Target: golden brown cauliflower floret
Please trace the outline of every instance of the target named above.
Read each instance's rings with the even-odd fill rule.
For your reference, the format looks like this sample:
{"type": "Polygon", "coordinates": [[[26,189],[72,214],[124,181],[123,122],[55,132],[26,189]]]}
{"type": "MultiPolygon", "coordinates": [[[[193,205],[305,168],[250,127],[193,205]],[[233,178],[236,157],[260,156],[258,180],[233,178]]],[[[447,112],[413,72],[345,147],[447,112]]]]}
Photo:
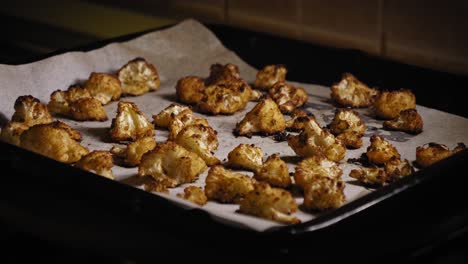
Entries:
{"type": "Polygon", "coordinates": [[[22,133],[28,129],[29,129],[29,126],[23,123],[19,122],[9,122],[1,129],[0,139],[5,142],[15,145],[19,146],[20,144],[20,137],[22,133]]]}
{"type": "Polygon", "coordinates": [[[250,101],[254,101],[256,102],[260,100],[263,96],[263,93],[260,91],[255,89],[251,89],[250,97],[249,99],[250,101]]]}
{"type": "Polygon", "coordinates": [[[458,143],[457,147],[451,150],[446,146],[442,144],[434,143],[429,143],[422,146],[416,147],[416,162],[422,167],[427,167],[454,154],[466,148],[465,144],[461,143],[458,143]]]}
{"type": "Polygon", "coordinates": [[[371,167],[363,167],[359,169],[353,169],[350,173],[350,177],[354,178],[360,182],[367,185],[380,186],[385,185],[412,174],[414,170],[408,160],[402,161],[396,158],[392,158],[389,162],[385,163],[385,168],[371,167]]]}
{"type": "Polygon", "coordinates": [[[362,137],[366,130],[366,126],[362,121],[359,115],[356,111],[349,109],[337,109],[333,121],[329,124],[330,132],[339,138],[349,148],[359,148],[363,145],[362,137]]]}
{"type": "Polygon", "coordinates": [[[309,210],[322,210],[339,208],[343,204],[345,200],[344,190],[345,184],[341,179],[334,179],[326,177],[322,177],[315,179],[304,187],[304,207],[309,210]]]}
{"type": "Polygon", "coordinates": [[[251,89],[248,85],[244,85],[238,86],[214,84],[206,87],[203,91],[203,98],[198,102],[197,107],[201,112],[209,113],[214,115],[221,114],[232,114],[236,112],[245,108],[250,99],[251,95],[251,89]]]}
{"type": "Polygon", "coordinates": [[[256,88],[267,91],[268,90],[274,85],[279,82],[285,82],[286,78],[287,70],[285,66],[283,65],[267,65],[262,69],[258,71],[254,85],[255,87],[256,88]]]}
{"type": "Polygon", "coordinates": [[[84,98],[86,99],[81,99],[75,102],[71,103],[70,108],[70,116],[74,119],[79,121],[83,121],[87,120],[92,121],[104,121],[108,119],[107,115],[100,101],[94,98],[84,98]]]}
{"type": "Polygon", "coordinates": [[[380,136],[374,135],[370,139],[371,145],[367,149],[366,155],[371,163],[378,165],[384,164],[394,158],[400,159],[400,155],[397,149],[393,145],[380,136]]]}
{"type": "Polygon", "coordinates": [[[84,87],[92,96],[98,100],[104,105],[111,101],[118,100],[121,96],[122,91],[120,82],[118,78],[110,74],[104,73],[98,73],[92,72],[88,79],[85,83],[84,87]]]}
{"type": "Polygon", "coordinates": [[[19,96],[15,102],[14,107],[15,111],[12,117],[11,121],[16,122],[20,122],[25,124],[28,126],[32,126],[38,124],[44,124],[51,123],[52,119],[47,107],[43,104],[36,98],[30,95],[25,96],[19,96]]]}
{"type": "Polygon", "coordinates": [[[332,100],[342,106],[351,107],[367,107],[371,106],[374,102],[380,91],[369,87],[357,79],[356,77],[349,73],[345,73],[342,78],[341,81],[331,86],[331,96],[332,100]]]}
{"type": "Polygon", "coordinates": [[[398,91],[383,91],[377,98],[374,103],[374,110],[377,117],[384,119],[393,119],[397,118],[401,111],[408,109],[416,109],[416,97],[411,91],[406,89],[403,89],[398,91]]]}
{"type": "Polygon", "coordinates": [[[134,95],[141,95],[150,91],[154,91],[158,89],[160,85],[160,79],[157,70],[154,65],[148,62],[143,58],[135,58],[123,66],[118,72],[118,78],[121,84],[121,89],[123,94],[134,95]]]}
{"type": "Polygon", "coordinates": [[[169,193],[169,190],[166,185],[165,185],[160,182],[156,182],[158,181],[150,180],[152,181],[145,182],[143,185],[143,189],[146,191],[150,192],[154,192],[169,193]]]}
{"type": "Polygon", "coordinates": [[[343,143],[335,138],[329,131],[320,127],[313,117],[309,117],[307,122],[304,125],[304,130],[299,135],[293,136],[288,139],[288,145],[294,150],[296,154],[302,157],[318,156],[322,155],[333,161],[339,161],[343,159],[345,155],[346,149],[343,143]]]}
{"type": "Polygon", "coordinates": [[[114,179],[113,174],[111,169],[113,166],[113,162],[111,153],[107,151],[92,151],[81,158],[74,166],[83,170],[93,172],[99,175],[110,179],[114,179]]]}
{"type": "Polygon", "coordinates": [[[71,128],[67,129],[68,126],[58,121],[52,122],[54,123],[36,125],[25,131],[20,138],[20,146],[24,148],[64,163],[73,163],[81,159],[82,156],[88,154],[88,149],[80,145],[76,138],[79,132],[72,129],[71,128]]]}
{"type": "Polygon", "coordinates": [[[191,104],[195,104],[199,102],[203,97],[203,91],[205,88],[204,81],[202,78],[194,76],[187,76],[179,79],[176,85],[176,93],[177,97],[182,103],[191,104]]]}
{"type": "Polygon", "coordinates": [[[218,140],[216,131],[212,128],[208,126],[197,124],[186,126],[179,132],[175,140],[176,143],[190,151],[195,153],[205,161],[208,166],[212,166],[221,162],[213,153],[218,147],[218,140]]]}
{"type": "Polygon", "coordinates": [[[201,206],[205,205],[207,202],[207,198],[202,188],[194,186],[189,186],[184,189],[184,193],[182,194],[180,193],[176,195],[179,197],[188,200],[201,206]]]}
{"type": "Polygon", "coordinates": [[[257,147],[252,144],[240,144],[230,152],[229,151],[227,164],[232,167],[249,170],[254,172],[258,170],[262,166],[263,162],[263,156],[264,154],[261,148],[257,147]]]}
{"type": "Polygon", "coordinates": [[[248,193],[254,189],[254,181],[249,177],[245,175],[238,173],[234,172],[219,165],[211,167],[205,180],[205,193],[208,199],[217,201],[223,203],[239,203],[244,196],[248,193]]]}
{"type": "Polygon", "coordinates": [[[195,181],[200,173],[206,170],[207,167],[204,161],[196,154],[187,150],[184,148],[173,142],[169,141],[158,145],[152,150],[144,154],[138,168],[138,176],[151,176],[158,182],[168,187],[175,187],[185,183],[189,183],[195,181]]]}
{"type": "Polygon", "coordinates": [[[112,154],[124,159],[124,165],[132,167],[139,165],[141,161],[142,156],[147,152],[155,148],[156,146],[156,140],[152,137],[145,137],[137,139],[136,141],[128,143],[127,148],[123,148],[115,146],[110,150],[112,154]]]}
{"type": "Polygon", "coordinates": [[[143,114],[134,103],[121,101],[118,103],[117,116],[112,121],[110,132],[112,140],[116,142],[124,141],[129,140],[133,141],[139,138],[144,137],[150,137],[154,136],[154,126],[146,118],[143,114]]]}
{"type": "Polygon", "coordinates": [[[237,66],[229,63],[224,65],[217,63],[210,66],[210,74],[207,79],[206,77],[205,84],[210,85],[215,84],[232,85],[233,82],[240,81],[245,83],[245,81],[241,79],[240,74],[240,72],[237,66]]]}
{"type": "Polygon", "coordinates": [[[262,166],[256,171],[254,176],[256,180],[260,181],[264,181],[268,183],[272,186],[283,188],[289,188],[292,183],[287,164],[279,156],[279,154],[274,154],[269,156],[262,166]]]}
{"type": "Polygon", "coordinates": [[[323,178],[327,177],[333,179],[339,179],[342,174],[342,170],[337,163],[326,158],[321,156],[313,156],[300,161],[295,169],[294,179],[296,184],[303,189],[308,185],[318,178],[323,178]]]}
{"type": "Polygon", "coordinates": [[[156,115],[152,115],[153,119],[155,125],[159,127],[166,128],[168,128],[171,122],[174,118],[180,114],[189,112],[192,113],[191,109],[189,107],[176,104],[171,104],[156,115]]]}
{"type": "Polygon", "coordinates": [[[290,116],[291,117],[290,119],[286,121],[286,129],[290,131],[299,132],[303,130],[304,128],[304,122],[307,122],[309,116],[315,119],[314,115],[312,114],[307,113],[301,110],[296,109],[293,112],[290,116]]]}
{"type": "Polygon", "coordinates": [[[178,116],[173,116],[168,128],[169,131],[168,140],[175,140],[180,131],[185,127],[191,125],[200,125],[209,126],[208,121],[204,118],[198,117],[194,115],[192,111],[183,111],[183,112],[177,115],[178,116]]]}
{"type": "Polygon", "coordinates": [[[300,87],[295,87],[285,83],[286,82],[278,82],[269,89],[268,92],[269,94],[278,105],[282,113],[291,113],[297,108],[303,105],[308,100],[308,96],[304,89],[300,87]]]}
{"type": "Polygon", "coordinates": [[[408,109],[401,111],[399,115],[394,119],[385,121],[383,124],[383,128],[389,130],[395,130],[402,131],[413,134],[418,134],[422,132],[423,128],[423,122],[422,118],[419,114],[416,109],[408,109]]]}
{"type": "Polygon", "coordinates": [[[247,194],[240,204],[239,212],[252,215],[287,224],[301,223],[299,219],[291,214],[297,211],[298,207],[297,203],[289,192],[280,188],[272,188],[266,183],[263,182],[254,184],[255,189],[247,194]]]}
{"type": "Polygon", "coordinates": [[[257,133],[268,134],[272,134],[284,131],[286,125],[284,117],[280,111],[277,104],[270,98],[264,98],[244,117],[242,121],[237,124],[235,132],[238,135],[249,135],[257,133]]]}

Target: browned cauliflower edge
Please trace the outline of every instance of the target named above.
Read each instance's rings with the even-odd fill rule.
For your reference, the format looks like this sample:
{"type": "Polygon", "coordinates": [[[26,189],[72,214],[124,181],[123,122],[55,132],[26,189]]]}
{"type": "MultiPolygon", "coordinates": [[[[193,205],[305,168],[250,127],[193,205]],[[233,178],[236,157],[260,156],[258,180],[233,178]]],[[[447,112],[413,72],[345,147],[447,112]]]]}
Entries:
{"type": "Polygon", "coordinates": [[[161,111],[157,114],[152,116],[154,124],[158,127],[164,128],[168,128],[170,124],[174,119],[176,117],[181,114],[188,113],[192,113],[191,109],[189,107],[173,103],[161,111]]]}
{"type": "Polygon", "coordinates": [[[414,169],[408,160],[404,160],[402,161],[395,157],[389,161],[385,163],[384,168],[374,167],[362,167],[358,169],[354,169],[350,172],[349,176],[353,178],[366,185],[376,186],[380,186],[388,184],[394,182],[399,179],[410,175],[414,173],[414,169]]]}
{"type": "Polygon", "coordinates": [[[412,134],[420,134],[423,130],[423,122],[422,118],[419,114],[416,109],[407,109],[400,112],[398,116],[394,119],[385,121],[383,124],[383,128],[387,130],[394,130],[403,131],[412,134]]]}
{"type": "Polygon", "coordinates": [[[292,182],[286,162],[282,160],[278,154],[273,154],[267,158],[267,159],[259,169],[255,171],[254,178],[258,181],[263,181],[269,183],[271,186],[283,188],[289,188],[292,184],[292,182]]]}
{"type": "Polygon", "coordinates": [[[296,87],[288,84],[284,82],[278,82],[271,87],[268,92],[271,97],[277,104],[282,113],[291,113],[297,108],[301,107],[308,100],[308,96],[305,90],[301,87],[296,87]]]}
{"type": "Polygon", "coordinates": [[[337,109],[335,112],[334,118],[329,125],[330,132],[343,142],[348,148],[360,148],[363,143],[362,138],[366,130],[366,126],[360,117],[359,113],[353,110],[349,109],[337,109]]]}
{"type": "Polygon", "coordinates": [[[416,148],[416,161],[419,166],[423,167],[427,167],[454,154],[462,150],[466,149],[465,143],[458,143],[456,147],[451,150],[445,145],[432,142],[416,148]]]}
{"type": "Polygon", "coordinates": [[[134,167],[140,164],[142,156],[147,152],[155,148],[157,143],[153,137],[144,137],[140,138],[133,142],[130,142],[125,148],[114,146],[111,148],[110,152],[118,157],[122,158],[125,165],[130,167],[134,167]]]}
{"type": "Polygon", "coordinates": [[[234,168],[244,169],[252,171],[256,171],[262,167],[263,161],[263,156],[264,154],[262,149],[252,144],[240,144],[228,153],[228,158],[227,165],[234,168]]]}
{"type": "Polygon", "coordinates": [[[295,169],[294,178],[295,184],[304,190],[306,186],[312,183],[315,179],[320,178],[326,178],[337,179],[341,178],[342,170],[337,163],[326,158],[322,156],[313,156],[304,159],[299,162],[295,169]]]}
{"type": "Polygon", "coordinates": [[[370,88],[365,84],[357,79],[356,77],[349,73],[344,73],[341,81],[331,86],[331,97],[333,101],[342,106],[358,108],[363,107],[367,107],[371,106],[374,102],[379,93],[377,89],[370,88]]]}
{"type": "Polygon", "coordinates": [[[141,95],[150,91],[154,91],[158,89],[160,85],[160,79],[156,67],[152,64],[146,61],[144,58],[139,57],[130,61],[126,64],[120,68],[117,74],[119,80],[121,84],[121,89],[123,94],[136,96],[141,95]]]}
{"type": "Polygon", "coordinates": [[[370,145],[367,149],[366,155],[371,163],[378,165],[382,165],[394,158],[400,159],[400,155],[397,149],[389,142],[382,137],[377,135],[373,135],[370,139],[370,145]]]}
{"type": "Polygon", "coordinates": [[[98,100],[104,105],[112,101],[118,100],[121,96],[122,92],[120,80],[116,76],[106,73],[100,73],[92,72],[89,77],[87,81],[85,82],[84,87],[92,96],[98,100]]]}
{"type": "Polygon", "coordinates": [[[99,175],[109,179],[114,179],[113,172],[112,174],[113,161],[111,153],[107,151],[101,151],[95,150],[81,157],[79,161],[75,163],[75,167],[79,168],[83,170],[93,172],[99,175]]]}
{"type": "Polygon", "coordinates": [[[208,199],[207,198],[203,189],[199,187],[195,186],[189,186],[184,189],[184,193],[180,193],[176,195],[179,197],[185,199],[201,206],[205,205],[206,204],[208,199]]]}
{"type": "Polygon", "coordinates": [[[116,118],[113,119],[110,130],[111,139],[116,142],[125,141],[129,140],[132,141],[142,137],[150,137],[154,136],[154,127],[152,123],[148,121],[141,111],[138,108],[136,104],[129,102],[119,101],[118,106],[116,118]]]}
{"type": "Polygon", "coordinates": [[[220,163],[220,161],[213,153],[218,147],[218,143],[217,132],[211,127],[199,124],[195,124],[193,125],[189,125],[184,127],[177,135],[175,142],[186,149],[195,153],[205,161],[208,166],[212,166],[220,163]]]}
{"type": "Polygon", "coordinates": [[[322,210],[339,208],[345,201],[345,197],[344,192],[345,183],[340,179],[335,179],[327,177],[320,177],[316,178],[304,187],[304,201],[303,205],[305,209],[310,210],[322,210]]]}
{"type": "Polygon", "coordinates": [[[275,84],[279,82],[284,82],[286,81],[286,77],[287,71],[286,67],[283,65],[275,64],[277,65],[267,65],[263,68],[257,72],[256,79],[254,83],[254,87],[258,89],[267,91],[275,84]]]}
{"type": "Polygon", "coordinates": [[[216,201],[223,203],[239,203],[244,197],[248,193],[254,189],[253,185],[254,181],[250,177],[243,174],[234,172],[219,165],[211,167],[205,180],[205,193],[208,199],[216,201]]]}
{"type": "Polygon", "coordinates": [[[381,92],[377,98],[374,103],[374,111],[377,117],[384,119],[393,119],[397,118],[401,111],[408,109],[416,109],[416,98],[414,94],[410,90],[406,89],[402,89],[397,91],[385,91],[381,92]]]}

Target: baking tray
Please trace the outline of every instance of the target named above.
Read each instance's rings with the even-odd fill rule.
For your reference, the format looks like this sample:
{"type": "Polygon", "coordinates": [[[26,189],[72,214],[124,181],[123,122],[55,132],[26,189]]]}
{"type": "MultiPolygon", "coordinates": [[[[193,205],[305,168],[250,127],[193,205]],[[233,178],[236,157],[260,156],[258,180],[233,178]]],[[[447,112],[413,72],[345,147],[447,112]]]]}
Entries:
{"type": "MultiPolygon", "coordinates": [[[[282,255],[286,252],[306,252],[311,247],[317,249],[316,257],[338,249],[350,254],[358,248],[357,242],[365,241],[367,256],[389,254],[389,251],[414,249],[418,243],[413,240],[401,239],[419,233],[437,233],[429,227],[431,223],[438,223],[439,218],[463,214],[458,210],[454,213],[446,208],[465,208],[459,204],[466,195],[461,189],[467,177],[459,177],[463,163],[467,161],[467,153],[464,151],[426,170],[420,171],[413,176],[373,192],[338,209],[322,215],[315,219],[301,224],[271,229],[261,233],[220,223],[211,219],[207,213],[199,209],[185,210],[157,196],[146,193],[124,185],[114,183],[93,175],[15,147],[2,143],[2,164],[15,170],[19,176],[7,177],[3,194],[5,201],[9,201],[2,212],[3,219],[8,222],[13,222],[31,232],[38,233],[53,240],[66,241],[70,243],[85,242],[91,247],[106,248],[114,252],[119,248],[127,249],[127,253],[131,255],[136,254],[128,248],[153,248],[162,243],[154,243],[161,234],[173,235],[187,243],[203,235],[215,248],[222,235],[223,245],[237,245],[253,255],[261,251],[258,245],[262,245],[271,252],[282,255]],[[116,220],[104,221],[109,211],[132,224],[137,219],[137,225],[126,225],[121,229],[111,222],[116,220]],[[86,235],[71,228],[80,226],[79,230],[86,230],[84,218],[90,214],[78,213],[90,209],[94,212],[93,216],[98,216],[99,222],[90,222],[86,235]],[[42,226],[33,219],[65,218],[63,227],[55,220],[48,224],[41,220],[42,226]],[[435,211],[434,204],[444,203],[449,205],[435,211]],[[133,238],[131,247],[125,243],[125,235],[133,238]],[[29,218],[24,218],[24,213],[30,213],[29,218]],[[81,215],[73,221],[73,216],[81,215]],[[28,209],[22,212],[17,208],[28,209]],[[397,241],[398,246],[391,244],[397,241]]],[[[446,236],[448,230],[439,231],[446,236]]],[[[427,237],[419,237],[426,243],[427,237]]],[[[435,234],[425,235],[433,238],[435,234]]],[[[123,37],[127,39],[137,35],[123,37]]]]}

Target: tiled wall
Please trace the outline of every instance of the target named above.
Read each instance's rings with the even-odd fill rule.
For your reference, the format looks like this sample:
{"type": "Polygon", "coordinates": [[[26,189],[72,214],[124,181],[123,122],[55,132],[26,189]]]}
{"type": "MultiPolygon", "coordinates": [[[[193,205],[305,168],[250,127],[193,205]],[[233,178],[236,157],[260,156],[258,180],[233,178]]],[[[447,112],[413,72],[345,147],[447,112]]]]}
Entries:
{"type": "Polygon", "coordinates": [[[357,1],[343,0],[194,0],[142,0],[137,3],[123,0],[102,0],[97,2],[119,5],[154,15],[182,18],[191,17],[203,21],[220,23],[245,28],[336,47],[358,49],[368,53],[408,63],[455,73],[468,74],[468,1],[462,0],[433,1],[429,0],[361,0],[357,1]]]}

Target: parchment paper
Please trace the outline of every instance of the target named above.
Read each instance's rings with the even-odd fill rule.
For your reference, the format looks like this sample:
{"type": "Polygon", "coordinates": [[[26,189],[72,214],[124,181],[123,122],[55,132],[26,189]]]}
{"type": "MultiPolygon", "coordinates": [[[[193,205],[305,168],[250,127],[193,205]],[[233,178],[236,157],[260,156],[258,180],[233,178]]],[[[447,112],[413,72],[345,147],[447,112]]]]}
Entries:
{"type": "MultiPolygon", "coordinates": [[[[187,20],[171,28],[147,34],[124,43],[112,43],[102,48],[87,52],[70,52],[33,63],[16,66],[0,65],[0,113],[3,119],[10,119],[14,111],[13,104],[18,96],[30,94],[45,103],[49,101],[50,94],[57,89],[66,90],[69,85],[86,80],[91,72],[114,72],[127,62],[136,57],[143,57],[156,66],[161,77],[161,86],[158,91],[135,97],[125,97],[120,100],[135,102],[143,113],[151,120],[151,115],[157,113],[175,101],[175,85],[178,79],[187,75],[208,76],[210,65],[216,63],[232,63],[238,65],[242,77],[251,83],[254,81],[257,70],[245,63],[231,51],[227,50],[211,32],[201,24],[193,20],[187,20]]],[[[367,126],[367,130],[364,140],[364,146],[357,150],[347,150],[346,157],[341,163],[346,184],[345,193],[348,203],[372,191],[361,186],[348,176],[350,170],[357,166],[345,162],[349,158],[357,158],[364,152],[369,144],[369,137],[374,134],[379,134],[391,141],[401,154],[402,159],[415,160],[415,148],[429,142],[435,142],[445,144],[451,148],[458,142],[468,143],[468,119],[424,107],[418,105],[417,109],[425,123],[424,132],[416,136],[400,132],[391,132],[382,130],[382,121],[375,120],[368,109],[358,110],[367,126]]],[[[235,126],[256,103],[249,103],[246,109],[231,116],[205,116],[213,128],[218,131],[219,149],[214,153],[222,160],[227,158],[227,153],[240,143],[253,143],[261,147],[267,155],[280,152],[281,157],[289,162],[289,171],[293,172],[297,160],[293,151],[285,142],[275,142],[272,138],[256,136],[250,138],[233,136],[232,132],[235,126]]],[[[80,131],[84,138],[82,144],[92,150],[109,150],[114,144],[105,141],[110,125],[111,120],[116,114],[117,102],[113,102],[105,107],[110,120],[105,122],[79,122],[67,119],[59,119],[80,131]]],[[[202,209],[208,211],[214,218],[225,223],[261,231],[281,224],[255,217],[244,215],[237,212],[238,205],[224,205],[214,202],[208,202],[202,209]]],[[[333,117],[335,107],[330,104],[330,88],[311,84],[295,83],[306,89],[310,96],[309,101],[304,108],[315,115],[319,123],[324,126],[330,122],[333,117]]],[[[142,188],[142,181],[136,176],[137,168],[126,168],[115,166],[113,170],[116,181],[142,188]]],[[[175,196],[189,184],[185,184],[178,188],[171,189],[169,194],[156,193],[185,208],[193,208],[198,206],[175,196]]],[[[299,210],[295,215],[305,222],[319,215],[299,210]]],[[[156,130],[157,141],[165,141],[168,133],[162,130],[156,130]]],[[[204,186],[205,172],[194,184],[198,186],[204,186]]],[[[302,205],[302,197],[297,197],[297,202],[302,205]]]]}

